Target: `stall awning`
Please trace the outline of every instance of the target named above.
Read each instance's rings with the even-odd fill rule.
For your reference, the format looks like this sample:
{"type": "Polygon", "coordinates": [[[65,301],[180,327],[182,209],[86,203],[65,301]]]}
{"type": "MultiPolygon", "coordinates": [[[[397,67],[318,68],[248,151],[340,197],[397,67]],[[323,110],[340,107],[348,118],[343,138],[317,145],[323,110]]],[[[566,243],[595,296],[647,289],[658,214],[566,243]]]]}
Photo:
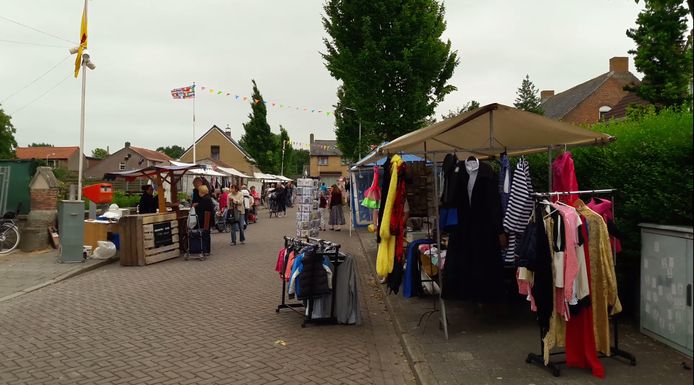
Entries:
{"type": "Polygon", "coordinates": [[[454,152],[467,152],[484,156],[493,156],[505,151],[510,155],[515,155],[546,151],[548,147],[575,146],[609,143],[615,139],[611,136],[581,128],[571,124],[500,104],[494,103],[404,135],[378,148],[378,153],[414,153],[435,152],[439,153],[454,152]]]}
{"type": "MultiPolygon", "coordinates": [[[[379,153],[379,149],[383,146],[389,142],[385,142],[357,162],[352,166],[351,170],[358,170],[359,168],[370,167],[378,165],[379,166],[384,164],[386,159],[383,154],[379,153]]],[[[402,154],[401,156],[404,161],[407,162],[423,161],[425,159],[418,156],[410,154],[402,154]]]]}
{"type": "Polygon", "coordinates": [[[213,177],[223,177],[228,175],[216,171],[203,165],[193,164],[181,162],[174,161],[170,161],[173,165],[180,166],[185,166],[192,167],[188,172],[189,174],[194,175],[208,176],[213,177]]]}
{"type": "Polygon", "coordinates": [[[224,167],[218,166],[217,169],[218,170],[233,176],[241,177],[242,178],[252,178],[252,177],[243,173],[239,171],[234,168],[228,167],[224,167]]]}
{"type": "Polygon", "coordinates": [[[253,178],[256,179],[262,180],[266,182],[276,182],[281,181],[275,176],[270,174],[266,174],[261,172],[254,172],[254,174],[253,178]]]}
{"type": "Polygon", "coordinates": [[[172,172],[176,175],[181,175],[198,166],[194,165],[183,166],[179,165],[174,165],[168,166],[158,165],[156,166],[150,166],[143,168],[132,170],[109,172],[104,174],[104,180],[113,180],[117,178],[123,178],[129,181],[132,181],[138,178],[149,178],[158,174],[163,174],[172,172]]]}

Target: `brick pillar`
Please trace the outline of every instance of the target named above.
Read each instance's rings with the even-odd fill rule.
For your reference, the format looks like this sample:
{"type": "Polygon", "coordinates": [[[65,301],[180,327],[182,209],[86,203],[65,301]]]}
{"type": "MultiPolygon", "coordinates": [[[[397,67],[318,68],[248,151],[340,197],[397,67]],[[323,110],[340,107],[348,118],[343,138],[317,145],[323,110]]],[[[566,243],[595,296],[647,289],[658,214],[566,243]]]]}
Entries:
{"type": "Polygon", "coordinates": [[[46,189],[31,189],[31,210],[57,210],[58,192],[58,188],[50,188],[46,189]]]}

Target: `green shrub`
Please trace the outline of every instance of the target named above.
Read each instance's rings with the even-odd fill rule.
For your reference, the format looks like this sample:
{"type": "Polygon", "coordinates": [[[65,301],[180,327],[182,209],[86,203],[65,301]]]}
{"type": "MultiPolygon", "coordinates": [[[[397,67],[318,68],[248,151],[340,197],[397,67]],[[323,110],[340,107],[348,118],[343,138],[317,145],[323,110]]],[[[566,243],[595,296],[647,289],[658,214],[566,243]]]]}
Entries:
{"type": "Polygon", "coordinates": [[[116,204],[121,208],[136,207],[139,203],[140,199],[140,195],[127,195],[119,191],[115,191],[113,194],[113,198],[112,203],[116,204]]]}
{"type": "MultiPolygon", "coordinates": [[[[693,148],[693,126],[692,113],[686,111],[664,110],[657,113],[647,110],[640,110],[626,120],[603,123],[591,127],[593,131],[603,132],[616,137],[615,142],[605,146],[571,148],[580,190],[591,189],[616,188],[615,197],[616,221],[623,235],[622,243],[623,251],[618,256],[618,271],[620,295],[627,313],[635,315],[638,309],[639,289],[640,248],[641,244],[639,223],[651,223],[693,226],[692,202],[694,153],[693,148]]],[[[535,191],[547,191],[547,154],[537,154],[529,157],[535,191]]]]}

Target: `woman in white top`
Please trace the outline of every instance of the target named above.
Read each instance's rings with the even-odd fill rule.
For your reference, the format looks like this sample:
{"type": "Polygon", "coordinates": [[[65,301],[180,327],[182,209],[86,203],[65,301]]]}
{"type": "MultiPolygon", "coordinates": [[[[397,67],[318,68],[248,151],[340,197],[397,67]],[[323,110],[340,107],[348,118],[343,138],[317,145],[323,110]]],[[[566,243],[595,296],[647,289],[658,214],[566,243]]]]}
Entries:
{"type": "Polygon", "coordinates": [[[236,245],[236,231],[240,232],[239,233],[241,245],[245,243],[245,239],[244,228],[245,224],[244,217],[245,211],[244,196],[239,190],[238,186],[232,184],[228,197],[228,213],[229,211],[228,220],[232,224],[231,231],[231,245],[236,245]]]}

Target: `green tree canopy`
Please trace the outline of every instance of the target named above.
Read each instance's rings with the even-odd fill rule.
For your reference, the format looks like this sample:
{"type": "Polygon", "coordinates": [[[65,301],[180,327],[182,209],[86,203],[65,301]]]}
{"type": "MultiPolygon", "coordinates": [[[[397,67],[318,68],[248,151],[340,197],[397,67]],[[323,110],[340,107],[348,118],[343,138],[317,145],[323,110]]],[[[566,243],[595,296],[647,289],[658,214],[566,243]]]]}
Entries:
{"type": "Polygon", "coordinates": [[[92,150],[92,157],[99,159],[104,159],[109,156],[109,154],[107,150],[102,148],[94,148],[96,149],[92,150]]]}
{"type": "Polygon", "coordinates": [[[28,146],[31,147],[54,147],[54,145],[46,143],[33,143],[33,142],[28,146]]]}
{"type": "Polygon", "coordinates": [[[159,147],[155,150],[164,153],[173,159],[180,159],[180,158],[183,154],[185,152],[185,148],[182,147],[177,145],[171,145],[173,146],[159,147]]]}
{"type": "Polygon", "coordinates": [[[368,151],[368,145],[390,140],[421,127],[446,95],[457,88],[448,83],[458,62],[457,52],[451,50],[451,43],[440,38],[446,27],[444,6],[435,0],[356,0],[348,2],[340,0],[328,0],[324,7],[323,26],[329,37],[324,39],[326,50],[323,56],[327,68],[333,77],[341,82],[336,109],[336,133],[339,147],[345,156],[353,160],[368,151]],[[361,147],[358,138],[358,126],[361,121],[362,128],[361,147]]]}
{"type": "Polygon", "coordinates": [[[686,45],[687,19],[688,13],[681,0],[644,0],[645,8],[638,16],[636,22],[637,28],[628,29],[625,34],[635,41],[637,48],[628,52],[635,55],[634,60],[636,69],[644,74],[641,84],[635,88],[637,94],[644,99],[649,101],[660,107],[667,106],[680,106],[690,97],[688,89],[692,74],[692,64],[688,54],[686,45]]]}
{"type": "Polygon", "coordinates": [[[526,74],[526,76],[523,80],[521,86],[517,91],[517,96],[514,102],[514,107],[523,110],[542,115],[545,113],[540,106],[541,102],[537,89],[529,78],[529,75],[526,74]]]}
{"type": "Polygon", "coordinates": [[[281,154],[278,153],[278,144],[275,135],[271,132],[271,128],[267,121],[267,110],[265,102],[257,86],[255,80],[252,80],[253,86],[253,91],[250,103],[252,110],[248,117],[249,121],[243,124],[245,132],[240,141],[240,145],[255,159],[259,167],[263,172],[270,173],[278,173],[281,154]]]}
{"type": "Polygon", "coordinates": [[[2,108],[0,108],[0,159],[11,159],[15,158],[15,149],[17,145],[14,135],[16,131],[11,122],[11,117],[5,114],[2,108]]]}

